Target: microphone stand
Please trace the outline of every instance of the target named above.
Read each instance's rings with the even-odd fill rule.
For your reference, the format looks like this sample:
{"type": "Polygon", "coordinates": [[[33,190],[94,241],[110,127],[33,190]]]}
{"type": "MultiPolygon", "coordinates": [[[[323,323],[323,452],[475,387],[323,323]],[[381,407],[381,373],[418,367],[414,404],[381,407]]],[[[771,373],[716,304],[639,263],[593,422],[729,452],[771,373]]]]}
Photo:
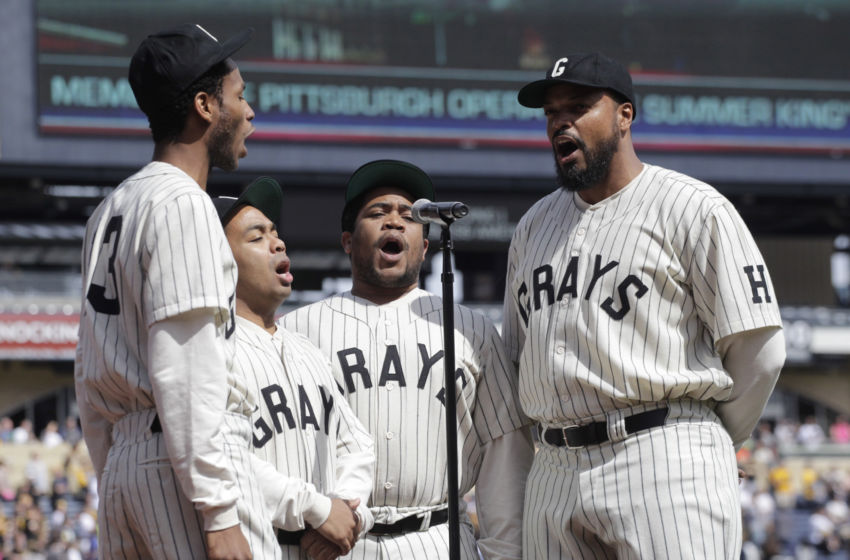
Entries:
{"type": "Polygon", "coordinates": [[[443,255],[442,273],[441,277],[443,294],[443,317],[446,429],[448,485],[449,556],[450,560],[460,560],[459,533],[459,508],[457,430],[454,328],[454,314],[453,293],[454,275],[452,271],[451,258],[453,247],[450,230],[454,219],[443,217],[445,225],[441,226],[441,247],[443,255]]]}

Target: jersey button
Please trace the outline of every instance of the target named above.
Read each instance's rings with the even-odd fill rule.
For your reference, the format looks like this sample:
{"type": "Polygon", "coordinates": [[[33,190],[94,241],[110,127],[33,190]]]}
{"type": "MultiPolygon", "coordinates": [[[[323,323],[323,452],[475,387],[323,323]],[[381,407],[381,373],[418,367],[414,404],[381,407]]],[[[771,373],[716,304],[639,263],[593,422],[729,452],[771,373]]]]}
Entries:
{"type": "Polygon", "coordinates": [[[383,486],[387,490],[391,489],[393,486],[394,485],[390,482],[385,482],[383,486]]]}
{"type": "Polygon", "coordinates": [[[576,231],[576,235],[578,236],[582,236],[585,235],[586,231],[586,229],[584,228],[580,228],[576,231]]]}
{"type": "Polygon", "coordinates": [[[389,431],[386,434],[386,438],[389,440],[393,439],[394,435],[395,435],[393,432],[389,431]]]}
{"type": "Polygon", "coordinates": [[[564,354],[565,350],[566,349],[562,346],[558,346],[556,349],[556,353],[559,354],[564,354]]]}
{"type": "Polygon", "coordinates": [[[394,387],[394,382],[392,381],[388,381],[385,386],[385,389],[388,391],[392,391],[394,387]]]}
{"type": "Polygon", "coordinates": [[[568,304],[568,302],[567,298],[562,298],[560,301],[560,305],[565,308],[568,304]]]}

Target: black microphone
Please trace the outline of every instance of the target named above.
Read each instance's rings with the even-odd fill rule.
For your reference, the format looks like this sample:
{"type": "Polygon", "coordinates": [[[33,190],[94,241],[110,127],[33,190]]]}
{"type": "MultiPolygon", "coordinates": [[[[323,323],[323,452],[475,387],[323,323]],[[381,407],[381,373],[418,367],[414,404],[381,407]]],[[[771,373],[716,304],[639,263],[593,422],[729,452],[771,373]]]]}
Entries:
{"type": "Polygon", "coordinates": [[[445,226],[454,221],[468,215],[469,211],[468,207],[464,204],[460,202],[433,202],[427,199],[419,199],[413,203],[411,210],[413,220],[419,223],[424,224],[433,223],[441,226],[445,226]]]}

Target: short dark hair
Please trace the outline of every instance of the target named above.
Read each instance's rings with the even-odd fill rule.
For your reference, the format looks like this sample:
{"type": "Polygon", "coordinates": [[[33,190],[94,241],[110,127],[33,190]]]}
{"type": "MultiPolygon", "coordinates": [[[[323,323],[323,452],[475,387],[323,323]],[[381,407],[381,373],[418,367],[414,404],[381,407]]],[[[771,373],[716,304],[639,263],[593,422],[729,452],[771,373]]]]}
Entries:
{"type": "Polygon", "coordinates": [[[616,91],[609,89],[604,90],[606,91],[618,106],[625,103],[630,103],[633,105],[633,109],[635,109],[633,102],[624,95],[616,91]]]}
{"type": "Polygon", "coordinates": [[[220,104],[222,101],[223,79],[237,67],[230,59],[226,59],[213,66],[196,80],[169,105],[156,113],[148,116],[151,132],[155,143],[175,141],[183,131],[191,107],[198,92],[204,92],[213,96],[220,104]]]}
{"type": "MultiPolygon", "coordinates": [[[[370,191],[366,191],[353,199],[345,205],[342,212],[341,221],[342,231],[351,233],[354,229],[357,217],[365,202],[366,197],[370,191]]],[[[429,234],[430,224],[423,224],[423,237],[427,238],[429,234]]]]}

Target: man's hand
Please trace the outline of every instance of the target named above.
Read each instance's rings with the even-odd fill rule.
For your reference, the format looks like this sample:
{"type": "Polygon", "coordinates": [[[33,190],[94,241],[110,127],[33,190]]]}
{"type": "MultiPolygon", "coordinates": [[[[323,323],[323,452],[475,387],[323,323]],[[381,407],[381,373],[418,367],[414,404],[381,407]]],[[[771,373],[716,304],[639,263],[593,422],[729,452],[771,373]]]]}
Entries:
{"type": "Polygon", "coordinates": [[[360,503],[359,499],[348,500],[344,499],[343,501],[348,505],[352,512],[355,519],[356,524],[354,530],[355,542],[359,537],[360,533],[362,529],[362,520],[360,516],[356,510],[360,503]]]}
{"type": "Polygon", "coordinates": [[[240,525],[236,525],[222,530],[214,531],[209,531],[205,533],[208,560],[252,560],[253,557],[247,540],[242,532],[240,525]]]}
{"type": "Polygon", "coordinates": [[[355,532],[359,524],[359,520],[353,510],[359,505],[360,500],[358,499],[348,501],[333,497],[331,511],[326,521],[316,529],[319,534],[339,548],[342,554],[347,554],[353,546],[359,533],[355,532]]]}
{"type": "Polygon", "coordinates": [[[334,560],[343,554],[339,547],[322,536],[314,529],[309,529],[302,538],[300,545],[302,549],[308,556],[314,560],[334,560]]]}

